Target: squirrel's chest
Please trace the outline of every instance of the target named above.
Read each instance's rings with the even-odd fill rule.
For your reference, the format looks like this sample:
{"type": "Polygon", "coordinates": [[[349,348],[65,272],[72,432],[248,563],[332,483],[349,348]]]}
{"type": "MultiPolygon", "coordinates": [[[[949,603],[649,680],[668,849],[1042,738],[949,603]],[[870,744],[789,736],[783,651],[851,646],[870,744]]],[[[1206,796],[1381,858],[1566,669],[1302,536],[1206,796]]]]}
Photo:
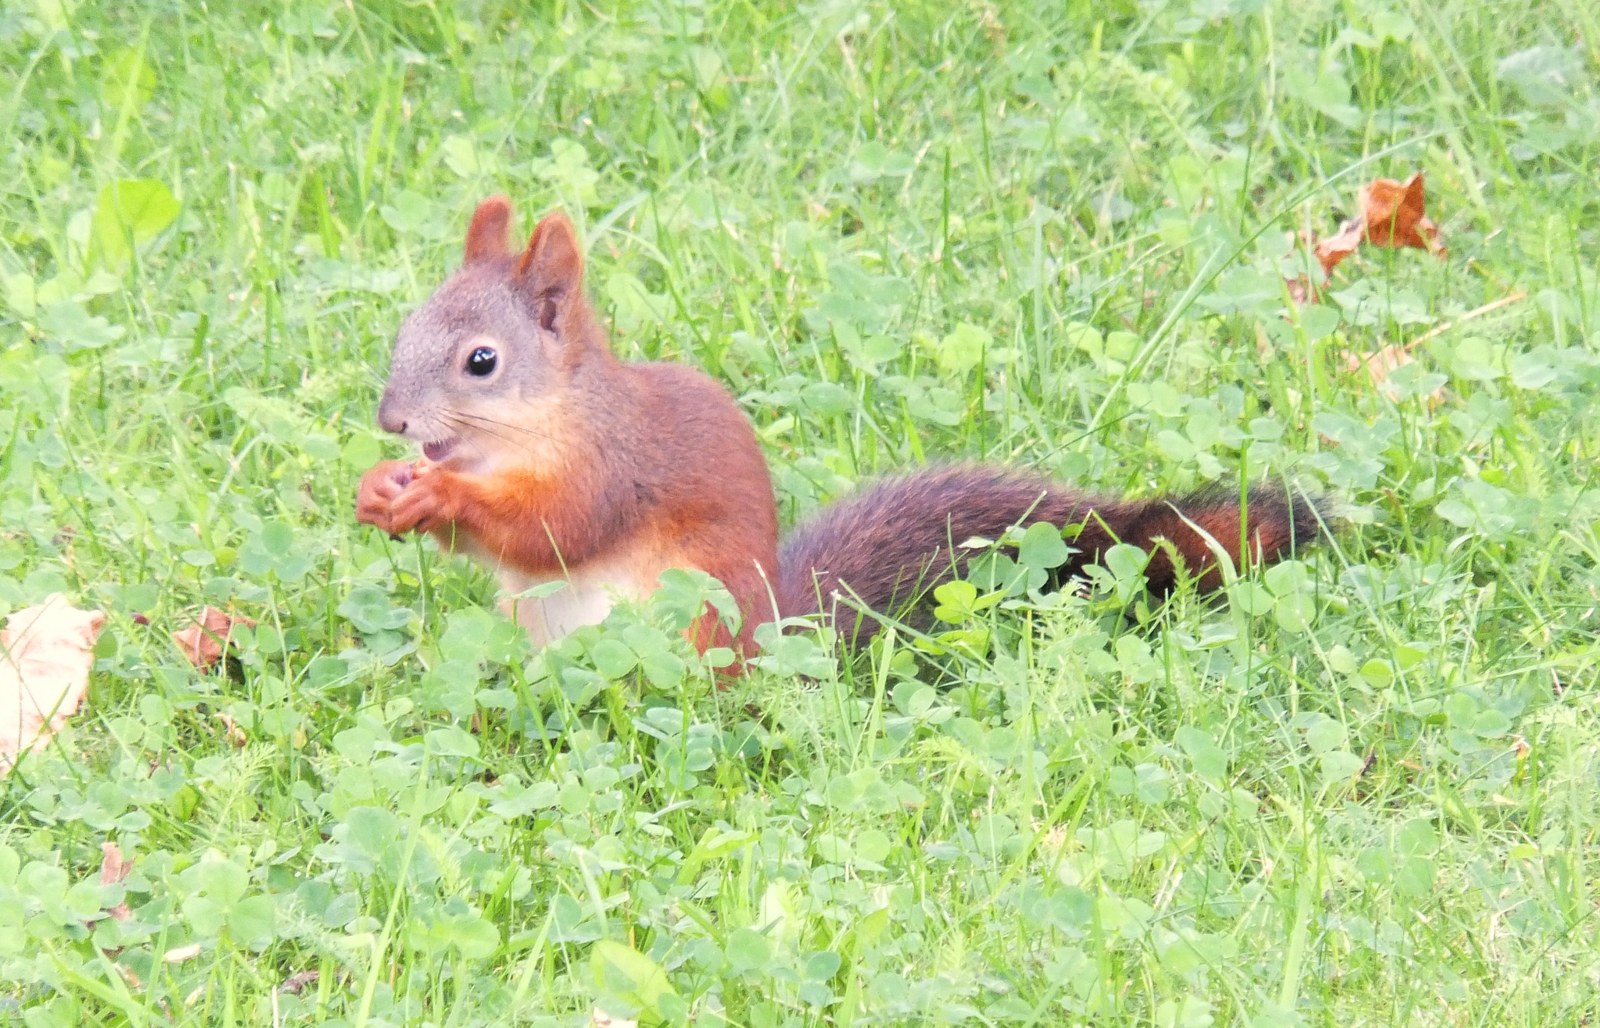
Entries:
{"type": "Polygon", "coordinates": [[[502,609],[527,631],[535,646],[542,646],[562,637],[581,627],[601,622],[620,599],[644,599],[656,588],[656,574],[650,574],[647,581],[638,568],[609,563],[589,566],[574,570],[570,575],[545,578],[508,571],[500,572],[501,585],[509,594],[502,602],[502,609]],[[547,596],[523,597],[517,595],[536,586],[556,583],[561,585],[547,596]]]}

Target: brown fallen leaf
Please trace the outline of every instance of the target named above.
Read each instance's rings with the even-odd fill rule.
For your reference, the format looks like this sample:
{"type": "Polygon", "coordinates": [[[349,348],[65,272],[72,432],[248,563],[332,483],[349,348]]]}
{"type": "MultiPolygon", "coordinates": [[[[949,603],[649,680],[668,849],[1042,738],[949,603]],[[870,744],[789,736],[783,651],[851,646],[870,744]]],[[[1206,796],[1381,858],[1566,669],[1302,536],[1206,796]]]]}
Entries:
{"type": "MultiPolygon", "coordinates": [[[[1369,354],[1345,353],[1346,370],[1353,373],[1364,370],[1373,384],[1386,396],[1395,399],[1395,391],[1389,380],[1392,373],[1400,367],[1415,362],[1409,344],[1391,344],[1369,354]]],[[[1429,400],[1436,404],[1444,399],[1445,389],[1441,386],[1429,395],[1429,400]]]]}
{"type": "MultiPolygon", "coordinates": [[[[1442,258],[1449,252],[1438,240],[1439,228],[1426,216],[1423,172],[1417,171],[1404,181],[1380,178],[1364,184],[1359,191],[1357,216],[1343,221],[1336,235],[1319,239],[1314,231],[1302,230],[1296,234],[1299,240],[1310,247],[1323,271],[1325,286],[1334,269],[1364,243],[1383,248],[1412,247],[1424,249],[1442,258]]],[[[1318,300],[1318,289],[1303,276],[1288,281],[1287,288],[1293,303],[1300,305],[1318,300]]]]}
{"type": "Polygon", "coordinates": [[[92,647],[107,617],[102,611],[76,609],[57,593],[38,605],[12,613],[0,635],[0,777],[9,772],[22,751],[41,749],[79,707],[87,693],[89,672],[93,663],[92,647]]]}
{"type": "Polygon", "coordinates": [[[1412,363],[1413,359],[1404,346],[1396,344],[1392,344],[1372,353],[1366,354],[1346,353],[1346,371],[1353,372],[1364,369],[1375,383],[1380,383],[1387,378],[1389,374],[1402,365],[1412,363]]]}
{"type": "MultiPolygon", "coordinates": [[[[103,856],[100,880],[101,885],[111,885],[122,882],[132,869],[132,863],[125,858],[115,842],[107,841],[101,847],[103,856]]],[[[106,912],[114,919],[124,921],[131,918],[131,912],[125,902],[120,902],[106,912]]]]}
{"type": "Polygon", "coordinates": [[[1366,240],[1379,248],[1412,247],[1423,249],[1442,257],[1447,255],[1447,249],[1438,242],[1439,229],[1425,214],[1423,174],[1420,169],[1403,182],[1381,178],[1364,185],[1361,192],[1361,208],[1366,240]]]}
{"type": "Polygon", "coordinates": [[[1323,270],[1326,279],[1337,265],[1354,252],[1363,239],[1364,224],[1361,217],[1345,220],[1336,236],[1315,241],[1314,253],[1323,270]]]}
{"type": "Polygon", "coordinates": [[[1287,279],[1285,285],[1291,302],[1297,306],[1303,306],[1309,303],[1314,303],[1320,301],[1320,291],[1318,286],[1310,280],[1308,276],[1302,275],[1292,279],[1287,279]]]}
{"type": "Polygon", "coordinates": [[[197,621],[189,627],[172,633],[172,638],[189,661],[200,670],[208,670],[222,658],[229,642],[232,628],[236,624],[254,628],[256,622],[248,617],[231,615],[214,607],[206,606],[197,621]]]}
{"type": "MultiPolygon", "coordinates": [[[[1374,384],[1386,389],[1389,376],[1399,367],[1413,362],[1416,350],[1425,343],[1467,322],[1523,300],[1527,295],[1526,290],[1517,290],[1498,299],[1473,309],[1452,320],[1440,324],[1405,344],[1391,344],[1367,355],[1345,352],[1346,370],[1353,373],[1364,369],[1374,384]]],[[[1443,399],[1445,391],[1442,386],[1430,394],[1429,399],[1436,403],[1443,399]]]]}

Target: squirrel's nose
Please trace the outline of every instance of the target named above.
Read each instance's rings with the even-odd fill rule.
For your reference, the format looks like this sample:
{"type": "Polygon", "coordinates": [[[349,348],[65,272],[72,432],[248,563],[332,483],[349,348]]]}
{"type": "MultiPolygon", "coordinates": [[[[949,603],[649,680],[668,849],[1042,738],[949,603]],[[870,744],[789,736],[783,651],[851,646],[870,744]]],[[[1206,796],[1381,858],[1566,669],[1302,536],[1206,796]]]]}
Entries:
{"type": "Polygon", "coordinates": [[[396,413],[387,396],[380,404],[378,412],[378,421],[381,428],[388,432],[399,435],[403,435],[407,427],[407,420],[396,413]]]}

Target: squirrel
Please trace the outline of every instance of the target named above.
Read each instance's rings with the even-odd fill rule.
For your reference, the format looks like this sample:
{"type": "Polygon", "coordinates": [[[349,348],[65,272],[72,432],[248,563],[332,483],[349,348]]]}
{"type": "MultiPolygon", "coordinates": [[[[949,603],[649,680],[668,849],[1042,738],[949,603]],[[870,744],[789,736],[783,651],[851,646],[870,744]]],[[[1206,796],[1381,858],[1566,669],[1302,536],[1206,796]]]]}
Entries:
{"type": "Polygon", "coordinates": [[[825,615],[858,645],[879,628],[869,612],[902,613],[964,565],[969,538],[998,539],[1010,528],[1042,522],[1076,531],[1072,555],[1053,577],[1067,581],[1119,541],[1151,551],[1145,572],[1150,592],[1164,595],[1188,572],[1202,591],[1222,584],[1213,546],[1236,563],[1277,560],[1314,537],[1324,514],[1317,502],[1274,487],[1252,487],[1242,510],[1238,495],[1210,490],[1184,497],[1123,500],[1085,494],[1039,473],[964,463],[905,473],[864,487],[798,525],[780,546],[773,485],[753,427],[727,390],[700,370],[677,363],[619,361],[584,293],[584,256],[571,220],[558,211],[541,218],[524,250],[511,249],[511,201],[497,195],[478,204],[466,233],[463,264],[399,328],[377,417],[381,428],[421,445],[421,461],[384,460],[364,474],[357,497],[357,519],[393,535],[428,532],[446,549],[470,554],[497,571],[509,598],[502,605],[539,646],[604,618],[619,597],[644,598],[666,568],[695,568],[720,580],[738,610],[720,610],[711,602],[685,633],[698,651],[727,646],[735,656],[721,671],[736,675],[754,652],[755,628],[778,619],[825,615]],[[522,597],[531,586],[556,580],[567,584],[554,592],[522,597]]]}

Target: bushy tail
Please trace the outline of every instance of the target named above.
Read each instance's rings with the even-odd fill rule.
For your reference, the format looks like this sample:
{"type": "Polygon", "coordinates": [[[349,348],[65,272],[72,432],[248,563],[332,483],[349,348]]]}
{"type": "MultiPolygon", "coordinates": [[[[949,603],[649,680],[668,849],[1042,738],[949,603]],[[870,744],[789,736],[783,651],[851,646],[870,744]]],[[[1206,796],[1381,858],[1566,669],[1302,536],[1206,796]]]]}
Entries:
{"type": "MultiPolygon", "coordinates": [[[[937,585],[958,573],[973,552],[960,546],[970,538],[997,539],[1012,525],[1082,526],[1069,545],[1077,550],[1057,572],[1058,580],[1070,578],[1117,542],[1135,544],[1151,553],[1146,575],[1152,591],[1169,592],[1179,577],[1172,550],[1203,590],[1221,585],[1211,539],[1231,556],[1235,566],[1276,560],[1315,538],[1323,517],[1315,502],[1266,485],[1251,488],[1242,514],[1237,489],[1210,488],[1184,497],[1126,501],[1084,495],[1046,477],[994,467],[959,465],[880,480],[825,509],[797,527],[780,547],[779,608],[784,617],[863,609],[903,618],[937,585]]],[[[867,617],[854,635],[859,642],[873,635],[877,624],[867,617]]]]}

